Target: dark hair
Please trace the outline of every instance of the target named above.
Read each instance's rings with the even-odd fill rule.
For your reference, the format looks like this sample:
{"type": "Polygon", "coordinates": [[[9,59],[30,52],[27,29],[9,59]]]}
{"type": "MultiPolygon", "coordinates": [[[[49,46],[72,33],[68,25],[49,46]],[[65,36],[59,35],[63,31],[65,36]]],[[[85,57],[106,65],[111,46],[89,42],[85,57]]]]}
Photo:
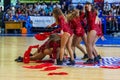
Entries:
{"type": "Polygon", "coordinates": [[[86,3],[87,5],[91,5],[91,3],[87,1],[86,3]]]}

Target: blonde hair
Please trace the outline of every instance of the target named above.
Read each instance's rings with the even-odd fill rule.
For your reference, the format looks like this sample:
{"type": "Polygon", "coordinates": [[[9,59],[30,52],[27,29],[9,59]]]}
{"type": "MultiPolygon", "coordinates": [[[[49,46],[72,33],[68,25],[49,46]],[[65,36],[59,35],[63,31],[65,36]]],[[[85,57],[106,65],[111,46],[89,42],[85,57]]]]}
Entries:
{"type": "Polygon", "coordinates": [[[59,23],[58,20],[59,16],[63,16],[66,22],[67,22],[67,20],[60,8],[56,8],[58,7],[54,8],[52,14],[53,12],[57,25],[59,23]]]}
{"type": "Polygon", "coordinates": [[[60,44],[59,41],[60,43],[60,36],[58,34],[54,33],[55,34],[51,34],[49,37],[49,40],[48,38],[46,45],[45,43],[45,48],[49,48],[51,46],[49,44],[51,43],[49,42],[53,42],[51,41],[56,42],[60,44]]]}
{"type": "Polygon", "coordinates": [[[79,16],[79,10],[77,9],[76,8],[73,12],[67,15],[67,20],[69,21],[73,19],[74,18],[79,16]]]}
{"type": "Polygon", "coordinates": [[[49,37],[49,40],[52,41],[56,41],[60,40],[60,36],[56,33],[53,33],[55,34],[51,34],[49,37]]]}

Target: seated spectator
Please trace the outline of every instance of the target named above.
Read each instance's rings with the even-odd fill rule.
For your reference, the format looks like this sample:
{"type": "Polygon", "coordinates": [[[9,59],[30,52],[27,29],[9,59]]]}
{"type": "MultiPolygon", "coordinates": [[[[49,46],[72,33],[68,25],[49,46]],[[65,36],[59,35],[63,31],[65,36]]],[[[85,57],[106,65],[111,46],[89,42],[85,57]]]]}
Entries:
{"type": "Polygon", "coordinates": [[[41,10],[40,12],[40,16],[46,16],[46,14],[44,10],[41,10]]]}
{"type": "Polygon", "coordinates": [[[33,10],[33,5],[28,5],[28,10],[31,11],[33,10]]]}
{"type": "Polygon", "coordinates": [[[104,5],[103,11],[104,9],[104,13],[106,16],[111,8],[110,3],[109,5],[107,1],[104,5]]]}
{"type": "Polygon", "coordinates": [[[22,14],[22,12],[21,8],[19,8],[15,11],[19,14],[18,15],[22,14]]]}
{"type": "Polygon", "coordinates": [[[52,7],[54,8],[59,7],[57,8],[61,8],[61,4],[60,6],[57,1],[56,4],[52,7]]]}
{"type": "Polygon", "coordinates": [[[49,6],[53,9],[53,5],[54,6],[52,1],[51,1],[49,6]]]}
{"type": "Polygon", "coordinates": [[[61,5],[61,9],[63,13],[66,13],[67,10],[65,9],[65,5],[61,5]]]}
{"type": "Polygon", "coordinates": [[[21,19],[18,13],[16,12],[14,16],[13,14],[12,20],[16,22],[22,21],[21,20],[21,19]]]}
{"type": "Polygon", "coordinates": [[[80,3],[80,1],[76,7],[76,9],[77,9],[81,10],[83,7],[80,3]]]}
{"type": "Polygon", "coordinates": [[[43,2],[41,6],[41,9],[46,10],[44,9],[48,6],[43,2]]]}
{"type": "Polygon", "coordinates": [[[72,3],[68,6],[68,10],[70,11],[75,9],[75,8],[72,3]]]}
{"type": "Polygon", "coordinates": [[[65,0],[66,4],[66,6],[70,6],[68,5],[72,4],[72,0],[65,0]]]}
{"type": "Polygon", "coordinates": [[[48,16],[52,16],[52,12],[50,12],[46,15],[48,16]]]}
{"type": "Polygon", "coordinates": [[[27,33],[30,34],[31,33],[32,23],[30,19],[30,16],[26,13],[24,18],[25,26],[27,30],[27,33]]]}
{"type": "Polygon", "coordinates": [[[118,15],[117,14],[117,7],[113,4],[111,8],[112,14],[114,16],[118,15]]]}
{"type": "Polygon", "coordinates": [[[4,21],[11,21],[13,16],[10,10],[11,9],[7,9],[7,10],[4,17],[4,21]]]}
{"type": "Polygon", "coordinates": [[[46,14],[47,16],[49,12],[50,14],[53,10],[53,8],[48,5],[45,9],[46,10],[44,10],[46,14]]]}
{"type": "Polygon", "coordinates": [[[17,2],[15,6],[16,9],[21,7],[21,6],[20,2],[17,2]]]}
{"type": "Polygon", "coordinates": [[[118,6],[117,7],[117,16],[120,16],[120,5],[118,6]]]}
{"type": "Polygon", "coordinates": [[[37,10],[39,11],[41,7],[41,6],[39,2],[37,2],[36,5],[37,10]]]}
{"type": "Polygon", "coordinates": [[[113,21],[112,23],[113,19],[112,11],[109,11],[108,16],[106,16],[107,24],[108,29],[111,30],[113,29],[113,21]]]}
{"type": "Polygon", "coordinates": [[[65,10],[68,10],[68,7],[65,1],[64,1],[62,5],[63,5],[65,10]]]}

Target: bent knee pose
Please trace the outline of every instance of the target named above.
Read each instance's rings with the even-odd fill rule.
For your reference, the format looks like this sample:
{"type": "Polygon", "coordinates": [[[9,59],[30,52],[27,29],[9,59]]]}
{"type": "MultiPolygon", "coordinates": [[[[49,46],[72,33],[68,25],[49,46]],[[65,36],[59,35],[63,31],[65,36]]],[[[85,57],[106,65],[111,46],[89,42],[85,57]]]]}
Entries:
{"type": "MultiPolygon", "coordinates": [[[[47,55],[52,55],[53,60],[54,59],[58,59],[59,58],[58,53],[59,55],[60,43],[60,36],[56,34],[51,34],[49,37],[49,38],[44,44],[39,47],[38,48],[32,55],[31,57],[30,55],[30,60],[41,60],[47,55]]],[[[22,62],[23,60],[23,58],[21,57],[17,57],[19,58],[15,60],[18,62],[22,62]]]]}
{"type": "Polygon", "coordinates": [[[74,54],[74,58],[76,58],[75,47],[76,47],[85,55],[81,58],[83,59],[87,59],[88,58],[87,51],[86,53],[85,49],[79,44],[83,41],[82,38],[75,35],[74,34],[73,40],[72,47],[74,54]]]}
{"type": "Polygon", "coordinates": [[[72,43],[73,33],[70,27],[69,26],[68,22],[66,18],[62,12],[59,8],[54,8],[53,13],[53,18],[54,16],[56,23],[55,21],[56,25],[59,25],[60,26],[61,34],[61,39],[60,52],[60,59],[57,60],[57,64],[60,65],[64,64],[63,63],[63,57],[65,50],[66,46],[67,47],[70,55],[71,60],[70,64],[74,65],[75,63],[73,55],[73,52],[71,47],[72,43]]]}

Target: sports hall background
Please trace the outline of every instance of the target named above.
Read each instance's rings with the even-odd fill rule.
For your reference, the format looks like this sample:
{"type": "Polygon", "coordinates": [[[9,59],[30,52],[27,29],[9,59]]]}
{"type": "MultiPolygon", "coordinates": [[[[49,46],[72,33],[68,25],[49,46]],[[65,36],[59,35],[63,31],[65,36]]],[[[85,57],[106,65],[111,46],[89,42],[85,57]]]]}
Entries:
{"type": "Polygon", "coordinates": [[[55,28],[50,29],[46,29],[45,27],[50,24],[54,22],[54,20],[51,13],[53,9],[53,8],[57,7],[61,8],[64,13],[66,14],[73,9],[76,8],[81,10],[82,9],[85,2],[87,1],[91,2],[94,6],[95,7],[98,9],[99,13],[99,17],[101,18],[103,27],[103,32],[105,36],[106,40],[104,41],[103,41],[100,39],[98,40],[97,45],[104,46],[119,46],[120,42],[119,39],[120,41],[119,35],[120,37],[120,1],[118,0],[0,0],[0,36],[21,36],[21,34],[26,34],[26,36],[32,36],[37,33],[40,32],[49,32],[60,26],[56,26],[55,28]],[[16,28],[16,23],[21,24],[18,22],[22,22],[22,26],[17,26],[19,28],[16,28]],[[6,27],[10,24],[9,23],[12,25],[12,30],[10,27],[10,29],[6,27]],[[27,15],[29,16],[27,19],[23,18],[23,17],[27,15]],[[23,28],[27,29],[27,33],[26,30],[25,32],[23,28]]]}

